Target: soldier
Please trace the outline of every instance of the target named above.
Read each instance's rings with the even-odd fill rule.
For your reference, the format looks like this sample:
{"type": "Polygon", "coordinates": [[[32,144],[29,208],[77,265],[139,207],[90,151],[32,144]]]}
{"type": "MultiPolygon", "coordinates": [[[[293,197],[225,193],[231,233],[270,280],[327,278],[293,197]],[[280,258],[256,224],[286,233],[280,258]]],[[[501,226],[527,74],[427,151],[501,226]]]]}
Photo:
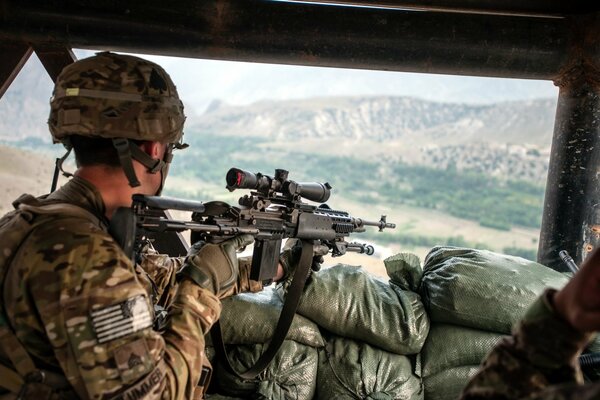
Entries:
{"type": "Polygon", "coordinates": [[[460,398],[464,400],[549,399],[561,400],[565,399],[582,400],[600,398],[600,383],[589,383],[584,385],[581,371],[579,367],[578,357],[596,331],[600,330],[600,251],[597,250],[587,258],[578,272],[561,291],[547,290],[531,307],[512,335],[498,344],[484,362],[480,371],[473,377],[464,390],[460,398]]]}
{"type": "Polygon", "coordinates": [[[49,124],[53,139],[74,150],[78,168],[73,178],[59,190],[38,199],[26,194],[14,202],[15,210],[0,220],[0,311],[0,398],[86,398],[95,399],[184,398],[201,397],[212,372],[204,354],[204,336],[220,314],[220,298],[239,291],[260,290],[261,284],[249,280],[247,267],[239,269],[236,250],[252,242],[252,236],[240,236],[218,245],[193,246],[186,260],[159,256],[149,248],[137,266],[132,263],[106,230],[110,219],[117,207],[130,206],[132,193],[159,194],[164,184],[174,149],[181,149],[185,116],[175,86],[166,72],[157,64],[135,57],[104,52],[65,67],[58,78],[51,101],[49,124]],[[161,333],[152,328],[156,304],[168,309],[167,325],[161,333]]]}

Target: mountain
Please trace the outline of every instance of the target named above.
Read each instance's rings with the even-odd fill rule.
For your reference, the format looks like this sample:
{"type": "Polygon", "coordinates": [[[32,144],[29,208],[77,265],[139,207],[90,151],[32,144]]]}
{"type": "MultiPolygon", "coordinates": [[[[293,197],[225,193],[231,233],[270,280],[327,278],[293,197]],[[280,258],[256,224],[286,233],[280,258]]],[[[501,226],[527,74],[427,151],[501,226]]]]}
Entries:
{"type": "MultiPolygon", "coordinates": [[[[523,100],[484,104],[437,102],[414,97],[388,96],[346,96],[342,97],[319,97],[300,100],[265,100],[246,105],[229,105],[222,101],[213,101],[202,115],[197,114],[193,104],[187,106],[186,140],[193,143],[196,135],[259,137],[267,142],[265,146],[285,152],[290,151],[327,155],[350,156],[366,160],[377,159],[430,166],[440,169],[455,167],[459,170],[467,169],[495,176],[542,182],[545,178],[556,104],[556,99],[523,100]]],[[[49,110],[48,102],[53,84],[34,54],[0,102],[0,142],[17,144],[27,141],[27,147],[35,148],[40,141],[50,143],[46,122],[49,110]]]]}
{"type": "Polygon", "coordinates": [[[54,166],[52,158],[45,155],[41,155],[28,151],[0,145],[0,185],[3,189],[0,193],[0,216],[11,209],[10,204],[19,196],[24,193],[29,193],[35,195],[40,195],[46,193],[50,190],[53,174],[53,168],[54,166]]]}
{"type": "Polygon", "coordinates": [[[7,141],[18,141],[30,137],[42,138],[49,143],[50,137],[48,131],[47,122],[49,111],[49,100],[51,96],[53,85],[52,81],[43,68],[38,58],[33,54],[4,95],[0,100],[0,139],[7,141]]]}
{"type": "Polygon", "coordinates": [[[454,145],[478,142],[493,143],[533,144],[539,147],[550,147],[556,104],[555,99],[545,99],[509,102],[487,105],[472,105],[456,103],[441,103],[406,97],[354,97],[318,98],[284,101],[263,101],[247,106],[229,106],[220,102],[213,102],[204,114],[191,125],[191,130],[214,134],[238,136],[259,136],[277,140],[291,140],[321,138],[335,138],[354,141],[366,139],[382,143],[399,140],[421,144],[454,145]]]}
{"type": "Polygon", "coordinates": [[[216,101],[209,106],[204,114],[194,121],[187,130],[192,135],[255,137],[268,141],[268,148],[278,148],[281,152],[292,151],[333,156],[350,156],[365,160],[377,159],[392,163],[400,162],[428,166],[440,169],[455,168],[459,170],[468,170],[505,179],[525,180],[542,184],[546,179],[556,104],[554,99],[544,99],[509,102],[487,105],[433,102],[415,98],[380,96],[376,97],[346,97],[280,101],[263,101],[247,106],[232,106],[216,101]]]}
{"type": "MultiPolygon", "coordinates": [[[[194,126],[216,133],[237,133],[267,135],[271,137],[341,137],[357,139],[374,138],[378,141],[416,136],[418,144],[424,139],[441,145],[470,140],[516,143],[528,142],[543,146],[548,145],[554,117],[555,100],[531,100],[532,96],[551,97],[557,89],[547,82],[387,72],[210,61],[148,56],[168,69],[177,84],[188,115],[188,128],[194,126]],[[214,102],[206,107],[210,97],[239,104],[231,107],[222,102],[214,102]],[[396,93],[410,96],[371,96],[372,93],[396,93]],[[309,100],[256,100],[265,98],[285,99],[301,97],[309,100]],[[528,99],[516,101],[505,101],[511,99],[528,99]]],[[[34,53],[0,101],[0,140],[16,141],[33,136],[49,141],[46,122],[49,110],[48,102],[53,84],[34,53]]],[[[94,52],[77,50],[77,57],[87,57],[94,52]]]]}

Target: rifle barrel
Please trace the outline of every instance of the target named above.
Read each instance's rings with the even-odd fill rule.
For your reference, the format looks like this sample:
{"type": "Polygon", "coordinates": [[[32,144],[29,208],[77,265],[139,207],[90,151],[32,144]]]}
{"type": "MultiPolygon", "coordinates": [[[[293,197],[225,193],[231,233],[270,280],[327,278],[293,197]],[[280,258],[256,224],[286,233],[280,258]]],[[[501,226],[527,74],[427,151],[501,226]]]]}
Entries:
{"type": "Polygon", "coordinates": [[[364,220],[360,218],[356,218],[355,220],[356,224],[357,227],[372,226],[378,227],[380,231],[383,231],[385,228],[394,229],[396,228],[396,224],[392,223],[387,223],[385,215],[384,217],[383,215],[379,221],[372,221],[364,220]]]}

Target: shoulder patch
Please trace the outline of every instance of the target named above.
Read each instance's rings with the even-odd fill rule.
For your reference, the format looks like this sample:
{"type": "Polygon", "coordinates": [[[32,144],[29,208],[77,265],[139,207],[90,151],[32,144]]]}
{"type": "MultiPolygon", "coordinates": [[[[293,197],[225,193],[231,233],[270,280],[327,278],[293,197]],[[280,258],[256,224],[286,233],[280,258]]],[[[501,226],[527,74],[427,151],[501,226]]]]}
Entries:
{"type": "Polygon", "coordinates": [[[121,346],[115,350],[114,355],[117,366],[123,383],[130,383],[147,374],[154,369],[154,363],[149,352],[148,347],[144,338],[141,338],[121,346]]]}
{"type": "Polygon", "coordinates": [[[131,334],[142,330],[151,327],[153,321],[149,305],[143,295],[137,295],[117,304],[95,310],[90,313],[92,324],[98,343],[102,344],[131,334]]]}

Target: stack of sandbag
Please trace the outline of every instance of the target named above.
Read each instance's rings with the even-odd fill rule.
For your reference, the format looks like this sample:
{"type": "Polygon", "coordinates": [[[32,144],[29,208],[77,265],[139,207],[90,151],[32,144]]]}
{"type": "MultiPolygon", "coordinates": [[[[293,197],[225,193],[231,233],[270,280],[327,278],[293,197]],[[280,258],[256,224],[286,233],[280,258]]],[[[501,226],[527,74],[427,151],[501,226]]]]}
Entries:
{"type": "Polygon", "coordinates": [[[363,342],[331,335],[327,339],[327,344],[325,348],[319,350],[319,362],[317,380],[317,399],[371,399],[376,400],[413,399],[423,399],[423,390],[420,375],[416,369],[415,357],[409,357],[385,351],[363,342]]]}
{"type": "MultiPolygon", "coordinates": [[[[305,400],[314,398],[317,376],[318,354],[317,349],[325,345],[317,324],[299,315],[295,315],[292,325],[280,350],[269,367],[255,379],[246,381],[228,372],[221,361],[215,359],[210,336],[207,336],[207,353],[214,367],[213,378],[214,386],[210,388],[218,393],[212,395],[214,399],[239,398],[268,399],[298,399],[305,400]]],[[[283,304],[279,296],[274,292],[274,288],[267,288],[259,293],[246,293],[224,299],[222,313],[220,319],[226,351],[234,369],[240,373],[244,372],[254,365],[272,338],[283,304]]]]}
{"type": "Polygon", "coordinates": [[[432,323],[431,331],[422,352],[422,370],[426,400],[456,399],[469,378],[475,374],[482,359],[503,336],[510,334],[513,325],[517,323],[537,297],[548,287],[561,288],[569,279],[560,273],[537,263],[522,258],[494,253],[489,251],[454,247],[434,247],[426,257],[420,291],[432,323]]]}
{"type": "MultiPolygon", "coordinates": [[[[421,273],[420,263],[417,256],[402,254],[386,262],[390,282],[371,275],[361,268],[341,264],[313,273],[304,291],[297,313],[316,323],[324,333],[327,345],[320,350],[317,376],[316,399],[422,399],[423,393],[419,367],[416,360],[429,331],[429,320],[419,296],[416,291],[421,273]]],[[[284,295],[281,287],[279,292],[284,295]]]]}
{"type": "Polygon", "coordinates": [[[422,374],[425,387],[425,400],[457,399],[459,394],[466,383],[477,371],[481,362],[487,354],[498,342],[504,336],[498,333],[490,332],[454,325],[432,322],[430,333],[421,354],[422,374]]]}

